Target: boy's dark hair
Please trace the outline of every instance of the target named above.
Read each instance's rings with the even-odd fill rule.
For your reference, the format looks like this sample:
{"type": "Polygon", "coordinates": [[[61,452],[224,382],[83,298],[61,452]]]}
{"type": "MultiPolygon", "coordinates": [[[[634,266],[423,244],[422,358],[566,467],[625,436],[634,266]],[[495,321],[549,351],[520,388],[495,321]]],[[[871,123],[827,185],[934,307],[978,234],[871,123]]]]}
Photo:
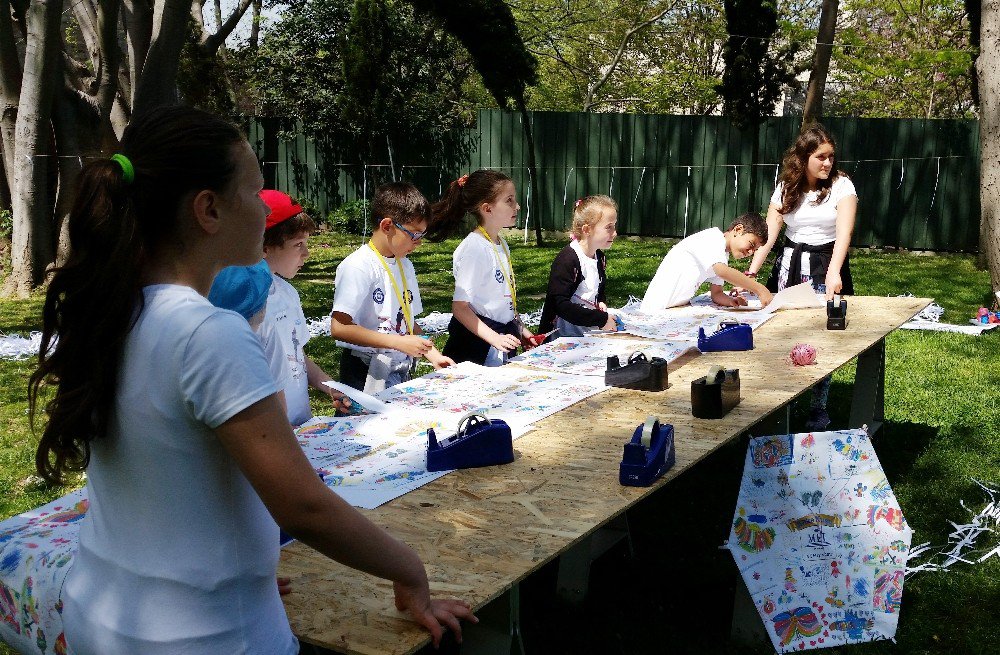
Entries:
{"type": "Polygon", "coordinates": [[[768,227],[765,219],[758,212],[746,212],[733,220],[727,231],[731,231],[738,225],[742,225],[745,233],[753,234],[759,237],[762,242],[766,242],[768,238],[768,227]]]}
{"type": "Polygon", "coordinates": [[[394,182],[381,185],[376,190],[371,204],[370,217],[370,224],[373,229],[387,216],[403,225],[421,219],[425,221],[430,221],[430,204],[420,191],[412,184],[407,182],[394,182]]]}
{"type": "Polygon", "coordinates": [[[310,235],[316,232],[317,226],[313,219],[306,212],[301,212],[265,230],[263,247],[279,248],[283,246],[285,242],[303,233],[310,235]]]}

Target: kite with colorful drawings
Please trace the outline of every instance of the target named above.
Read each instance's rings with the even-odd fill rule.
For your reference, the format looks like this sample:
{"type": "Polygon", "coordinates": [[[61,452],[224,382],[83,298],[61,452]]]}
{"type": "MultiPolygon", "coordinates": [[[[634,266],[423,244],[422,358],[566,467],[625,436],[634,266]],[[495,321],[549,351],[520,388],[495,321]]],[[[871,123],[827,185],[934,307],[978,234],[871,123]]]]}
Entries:
{"type": "Polygon", "coordinates": [[[896,632],[902,598],[904,571],[912,535],[865,430],[844,431],[758,437],[750,440],[728,545],[776,651],[782,653],[892,638],[896,632]]]}

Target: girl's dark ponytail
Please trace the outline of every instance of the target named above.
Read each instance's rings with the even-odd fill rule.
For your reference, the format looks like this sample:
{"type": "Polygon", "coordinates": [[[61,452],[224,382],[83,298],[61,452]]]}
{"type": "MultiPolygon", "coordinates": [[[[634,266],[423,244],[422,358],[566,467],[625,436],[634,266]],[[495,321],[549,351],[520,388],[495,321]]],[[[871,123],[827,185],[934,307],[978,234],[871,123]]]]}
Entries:
{"type": "Polygon", "coordinates": [[[443,241],[462,229],[465,218],[468,213],[477,213],[478,207],[484,202],[493,202],[499,194],[501,185],[511,180],[506,174],[493,170],[481,169],[451,182],[442,198],[431,206],[431,218],[425,238],[433,242],[443,241]]]}
{"type": "Polygon", "coordinates": [[[199,190],[224,191],[236,173],[235,155],[243,137],[235,125],[199,110],[182,107],[165,107],[135,118],[125,131],[120,150],[135,173],[129,181],[125,164],[108,158],[88,162],[81,173],[69,221],[70,253],[64,265],[53,271],[43,307],[43,328],[39,362],[29,381],[29,407],[33,424],[41,400],[49,417],[36,452],[36,469],[48,481],[61,484],[65,472],[81,470],[89,463],[91,441],[108,433],[125,339],[142,310],[145,269],[151,254],[166,245],[183,246],[183,236],[179,228],[182,199],[199,190]],[[52,394],[44,387],[56,387],[52,394]]]}

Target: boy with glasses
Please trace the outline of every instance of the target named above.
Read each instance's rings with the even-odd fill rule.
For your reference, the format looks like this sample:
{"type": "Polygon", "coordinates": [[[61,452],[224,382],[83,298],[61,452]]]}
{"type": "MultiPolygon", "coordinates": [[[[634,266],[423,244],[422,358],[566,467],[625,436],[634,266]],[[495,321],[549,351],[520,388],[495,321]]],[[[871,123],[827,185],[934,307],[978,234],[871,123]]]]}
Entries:
{"type": "Polygon", "coordinates": [[[410,379],[417,357],[424,357],[436,368],[452,365],[454,361],[440,353],[429,339],[424,337],[415,319],[423,310],[413,265],[406,256],[420,245],[430,214],[430,204],[412,184],[397,182],[379,186],[371,203],[372,239],[342,261],[336,271],[334,300],[331,318],[331,333],[343,349],[340,370],[340,382],[368,393],[376,392],[410,379]]]}

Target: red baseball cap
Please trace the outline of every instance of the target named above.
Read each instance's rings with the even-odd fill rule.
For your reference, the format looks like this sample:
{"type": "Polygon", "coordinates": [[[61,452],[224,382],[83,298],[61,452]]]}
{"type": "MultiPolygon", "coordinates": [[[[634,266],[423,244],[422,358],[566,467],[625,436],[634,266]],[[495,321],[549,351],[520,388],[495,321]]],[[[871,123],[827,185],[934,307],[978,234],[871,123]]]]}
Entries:
{"type": "Polygon", "coordinates": [[[302,212],[304,207],[294,202],[290,196],[280,191],[265,189],[260,192],[261,199],[267,204],[271,211],[266,220],[266,228],[270,228],[302,212]]]}

